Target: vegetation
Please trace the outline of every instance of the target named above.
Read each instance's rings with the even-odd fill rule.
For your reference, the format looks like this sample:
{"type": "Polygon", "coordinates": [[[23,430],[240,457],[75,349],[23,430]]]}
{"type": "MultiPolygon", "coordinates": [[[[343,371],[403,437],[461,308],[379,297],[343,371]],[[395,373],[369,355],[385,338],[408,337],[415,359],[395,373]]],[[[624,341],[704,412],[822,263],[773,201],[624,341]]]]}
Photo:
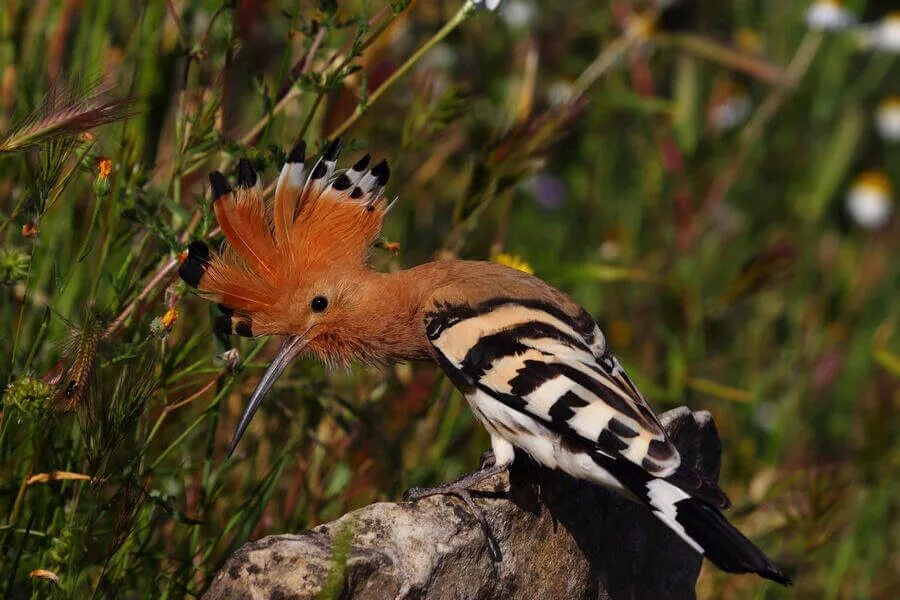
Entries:
{"type": "MultiPolygon", "coordinates": [[[[216,337],[212,311],[173,276],[189,239],[217,238],[204,176],[247,155],[271,183],[290,145],[302,137],[315,149],[342,133],[353,157],[364,150],[389,158],[393,172],[388,191],[400,198],[373,259],[387,270],[449,255],[514,262],[572,294],[598,318],[623,363],[659,411],[683,404],[712,411],[724,442],[723,485],[735,503],[732,520],[797,576],[794,590],[703,568],[701,597],[893,598],[900,595],[900,410],[900,277],[898,221],[890,210],[890,186],[900,187],[900,143],[875,134],[874,114],[900,82],[900,66],[889,44],[862,43],[859,28],[809,29],[805,2],[738,0],[734,2],[509,2],[499,14],[450,1],[354,0],[158,0],[136,3],[107,0],[8,0],[0,9],[0,382],[0,591],[7,597],[193,597],[201,594],[230,553],[249,539],[310,527],[374,500],[399,499],[405,488],[445,481],[475,467],[489,441],[461,397],[432,364],[329,372],[311,358],[298,361],[270,395],[233,459],[225,459],[228,436],[276,341],[216,337]],[[844,202],[858,175],[866,171],[866,199],[888,211],[887,220],[855,220],[844,202]]],[[[852,0],[847,8],[864,22],[879,23],[890,2],[852,0]]]]}

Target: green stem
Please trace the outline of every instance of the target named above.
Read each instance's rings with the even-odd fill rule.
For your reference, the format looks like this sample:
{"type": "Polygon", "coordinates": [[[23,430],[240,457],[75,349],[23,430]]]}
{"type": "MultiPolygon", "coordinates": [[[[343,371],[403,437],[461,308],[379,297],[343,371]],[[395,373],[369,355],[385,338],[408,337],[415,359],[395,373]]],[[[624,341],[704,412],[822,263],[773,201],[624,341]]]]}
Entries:
{"type": "Polygon", "coordinates": [[[1,235],[8,225],[16,219],[21,212],[22,207],[24,204],[26,197],[27,196],[23,194],[18,203],[11,213],[9,214],[7,218],[0,226],[0,233],[1,235]]]}
{"type": "MultiPolygon", "coordinates": [[[[38,441],[35,445],[30,464],[26,472],[23,477],[7,522],[7,527],[11,528],[16,522],[23,503],[27,488],[27,481],[29,476],[33,473],[35,466],[43,447],[46,435],[42,432],[38,441]]],[[[0,547],[4,547],[9,530],[8,528],[4,533],[0,543],[0,547]]]]}
{"type": "Polygon", "coordinates": [[[443,40],[474,12],[475,8],[471,1],[466,1],[453,18],[449,21],[427,42],[373,92],[369,96],[365,106],[359,104],[353,114],[329,134],[328,138],[333,139],[340,136],[360,119],[370,105],[376,102],[393,84],[410,70],[426,53],[443,40]]]}
{"type": "Polygon", "coordinates": [[[92,246],[95,239],[94,233],[99,219],[99,214],[103,201],[100,197],[95,196],[93,209],[87,232],[76,254],[76,260],[80,262],[85,258],[92,248],[88,245],[92,246]]]}

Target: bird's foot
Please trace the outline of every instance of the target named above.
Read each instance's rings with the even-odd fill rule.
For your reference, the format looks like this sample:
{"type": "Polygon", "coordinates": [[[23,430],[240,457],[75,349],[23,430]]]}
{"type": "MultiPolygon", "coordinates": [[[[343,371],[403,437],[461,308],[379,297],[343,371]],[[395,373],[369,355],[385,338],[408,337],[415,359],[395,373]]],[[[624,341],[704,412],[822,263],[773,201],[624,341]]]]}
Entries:
{"type": "MultiPolygon", "coordinates": [[[[466,505],[480,526],[485,536],[493,560],[498,563],[502,557],[499,545],[482,510],[475,504],[470,492],[470,488],[487,479],[506,470],[507,465],[497,466],[492,459],[490,466],[484,467],[480,470],[466,475],[455,481],[430,488],[414,487],[407,490],[403,497],[404,501],[414,502],[433,495],[453,495],[459,497],[466,505]]],[[[482,465],[486,462],[483,456],[482,465]]]]}

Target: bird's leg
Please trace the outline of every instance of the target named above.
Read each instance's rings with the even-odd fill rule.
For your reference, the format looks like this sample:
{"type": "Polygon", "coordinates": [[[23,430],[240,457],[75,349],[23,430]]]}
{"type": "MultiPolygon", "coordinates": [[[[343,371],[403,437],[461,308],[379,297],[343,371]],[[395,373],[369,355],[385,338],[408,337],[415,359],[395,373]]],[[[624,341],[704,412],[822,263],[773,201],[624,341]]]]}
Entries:
{"type": "MultiPolygon", "coordinates": [[[[492,459],[489,466],[485,466],[479,470],[468,474],[452,482],[429,488],[412,487],[404,495],[404,500],[413,502],[434,495],[454,495],[463,500],[479,524],[486,538],[493,561],[500,561],[502,557],[499,545],[494,536],[482,510],[475,504],[470,493],[470,488],[487,479],[506,470],[509,465],[496,465],[492,459]]],[[[483,465],[488,462],[487,457],[483,457],[483,465]]]]}
{"type": "Polygon", "coordinates": [[[496,463],[496,459],[493,450],[489,449],[484,451],[481,457],[480,464],[480,469],[482,470],[486,468],[494,466],[496,463]]]}

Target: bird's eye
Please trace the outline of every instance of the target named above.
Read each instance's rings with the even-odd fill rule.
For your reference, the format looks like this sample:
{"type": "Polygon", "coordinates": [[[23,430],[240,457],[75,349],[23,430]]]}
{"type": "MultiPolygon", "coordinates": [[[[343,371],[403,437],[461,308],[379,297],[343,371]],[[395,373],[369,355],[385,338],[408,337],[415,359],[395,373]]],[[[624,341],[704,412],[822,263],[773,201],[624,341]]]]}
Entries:
{"type": "Polygon", "coordinates": [[[322,312],[327,308],[328,302],[327,298],[323,296],[319,295],[314,297],[311,303],[311,307],[314,312],[322,312]]]}

